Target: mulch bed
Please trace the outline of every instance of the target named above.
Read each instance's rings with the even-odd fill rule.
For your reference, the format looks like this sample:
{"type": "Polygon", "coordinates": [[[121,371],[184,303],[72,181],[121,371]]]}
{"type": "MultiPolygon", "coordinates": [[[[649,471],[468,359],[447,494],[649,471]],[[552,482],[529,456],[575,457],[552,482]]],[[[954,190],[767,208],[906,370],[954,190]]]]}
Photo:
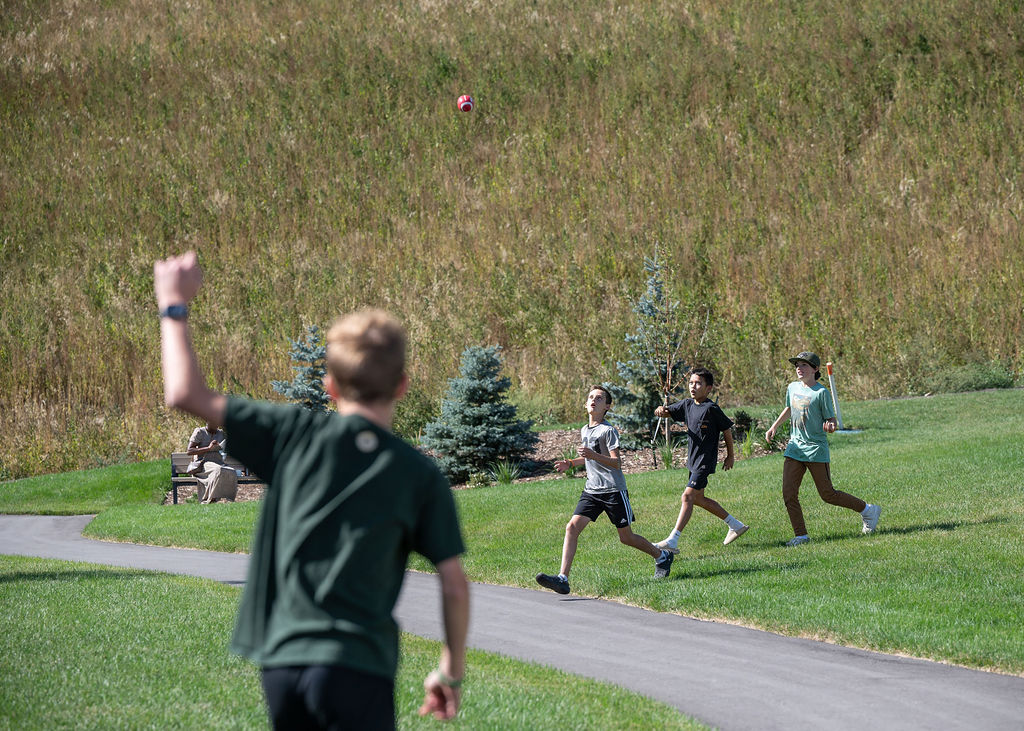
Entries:
{"type": "MultiPolygon", "coordinates": [[[[530,455],[524,469],[524,477],[516,481],[528,481],[546,479],[555,474],[554,463],[572,450],[576,449],[581,443],[579,430],[541,431],[538,444],[530,455]]],[[[657,468],[654,462],[654,452],[648,448],[636,451],[620,449],[623,473],[629,474],[648,471],[663,467],[660,451],[657,456],[657,468]]],[[[686,448],[673,450],[673,463],[678,466],[685,463],[686,448]]],[[[579,469],[575,476],[585,477],[585,470],[579,469]]]]}
{"type": "MultiPolygon", "coordinates": [[[[262,483],[248,483],[244,484],[239,484],[236,498],[236,502],[259,500],[262,498],[265,487],[262,483]]],[[[178,504],[183,504],[191,498],[195,501],[197,498],[198,486],[194,484],[189,485],[185,484],[178,487],[178,504]]],[[[167,490],[163,504],[168,505],[173,505],[173,490],[167,490]]]]}
{"type": "MultiPolygon", "coordinates": [[[[538,444],[523,465],[523,476],[515,482],[527,482],[548,479],[557,474],[554,470],[554,462],[562,459],[563,455],[580,444],[579,430],[554,430],[540,433],[538,444]]],[[[657,452],[656,465],[654,452],[650,447],[637,451],[621,450],[623,472],[629,475],[663,468],[661,454],[657,452]]],[[[239,485],[236,502],[261,500],[265,486],[257,483],[239,485]]],[[[179,486],[179,505],[197,494],[196,486],[179,486]]],[[[680,467],[685,466],[686,452],[685,447],[673,450],[673,466],[680,467]]],[[[172,492],[167,491],[164,504],[172,505],[172,492]]],[[[725,449],[723,444],[720,448],[719,461],[725,460],[725,449]]],[[[574,476],[581,479],[585,476],[585,471],[580,468],[574,476]]],[[[735,448],[737,460],[742,459],[738,443],[735,448]]],[[[753,456],[759,456],[764,453],[758,447],[753,456]]],[[[454,485],[456,489],[465,489],[468,485],[454,485]]]]}

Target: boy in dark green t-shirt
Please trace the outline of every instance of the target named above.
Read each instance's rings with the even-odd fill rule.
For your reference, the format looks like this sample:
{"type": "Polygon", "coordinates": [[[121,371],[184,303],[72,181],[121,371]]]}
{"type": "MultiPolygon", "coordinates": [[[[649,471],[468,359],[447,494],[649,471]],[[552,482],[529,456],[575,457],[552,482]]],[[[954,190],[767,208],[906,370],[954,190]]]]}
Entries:
{"type": "Polygon", "coordinates": [[[458,712],[469,608],[468,585],[458,556],[465,550],[449,485],[433,463],[390,431],[395,403],[408,389],[404,368],[406,336],[401,324],[381,311],[365,311],[340,319],[328,332],[326,388],[338,413],[314,413],[296,406],[229,398],[208,388],[197,363],[187,325],[187,305],[198,292],[202,277],[194,252],[155,264],[155,290],[161,313],[162,358],[166,404],[227,428],[230,452],[267,482],[231,649],[258,662],[274,728],[394,728],[394,681],[398,658],[398,628],[392,616],[411,550],[433,561],[440,577],[446,639],[438,668],[424,680],[426,696],[419,713],[449,719],[458,712]]]}

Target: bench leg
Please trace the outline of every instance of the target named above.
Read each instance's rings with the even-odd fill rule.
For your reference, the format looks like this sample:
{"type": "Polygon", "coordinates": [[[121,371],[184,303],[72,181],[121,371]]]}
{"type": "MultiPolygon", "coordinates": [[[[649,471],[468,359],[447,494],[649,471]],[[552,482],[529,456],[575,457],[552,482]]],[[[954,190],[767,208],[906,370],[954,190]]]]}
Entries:
{"type": "Polygon", "coordinates": [[[176,505],[178,504],[178,488],[177,483],[172,483],[173,500],[173,504],[176,505]]]}

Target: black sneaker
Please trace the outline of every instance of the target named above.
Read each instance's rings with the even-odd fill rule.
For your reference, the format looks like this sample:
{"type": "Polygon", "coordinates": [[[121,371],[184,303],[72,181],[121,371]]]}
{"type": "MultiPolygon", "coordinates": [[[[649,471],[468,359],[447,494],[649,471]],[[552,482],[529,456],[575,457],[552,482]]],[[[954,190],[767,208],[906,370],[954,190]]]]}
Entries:
{"type": "Polygon", "coordinates": [[[570,593],[570,588],[568,580],[557,576],[548,575],[543,573],[536,574],[536,582],[543,587],[564,595],[570,593]]]}
{"type": "Polygon", "coordinates": [[[661,555],[656,561],[656,567],[655,578],[666,578],[669,576],[674,557],[674,554],[667,550],[663,549],[661,555]]]}

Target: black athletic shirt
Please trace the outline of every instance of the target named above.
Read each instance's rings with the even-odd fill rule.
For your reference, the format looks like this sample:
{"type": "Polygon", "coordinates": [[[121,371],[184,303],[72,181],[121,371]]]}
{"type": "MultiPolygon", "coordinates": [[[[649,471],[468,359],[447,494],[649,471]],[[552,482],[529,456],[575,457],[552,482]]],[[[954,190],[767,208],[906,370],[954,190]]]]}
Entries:
{"type": "Polygon", "coordinates": [[[698,405],[691,397],[666,407],[673,419],[685,423],[689,440],[687,467],[692,472],[714,473],[717,464],[719,439],[722,433],[733,426],[733,423],[716,403],[708,399],[698,405]]]}

